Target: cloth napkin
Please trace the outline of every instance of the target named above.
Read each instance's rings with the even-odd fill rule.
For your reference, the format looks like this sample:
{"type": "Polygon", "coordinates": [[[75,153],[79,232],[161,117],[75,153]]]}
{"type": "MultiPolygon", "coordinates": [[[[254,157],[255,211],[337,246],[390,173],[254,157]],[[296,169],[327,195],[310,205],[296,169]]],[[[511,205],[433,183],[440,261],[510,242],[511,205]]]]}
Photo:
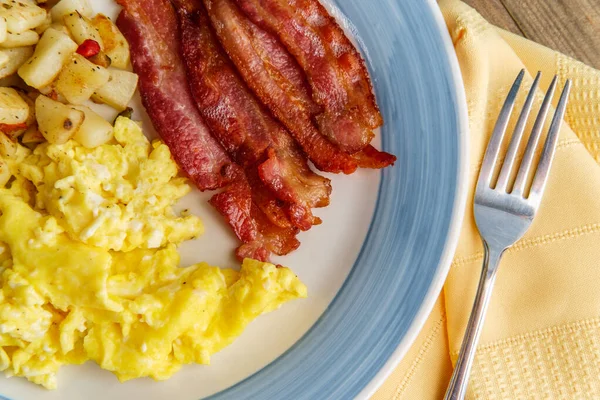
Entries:
{"type": "MultiPolygon", "coordinates": [[[[440,5],[457,53],[465,85],[470,123],[469,186],[469,202],[458,246],[444,290],[420,335],[404,359],[375,395],[372,400],[413,399],[443,399],[459,350],[480,275],[483,250],[472,212],[473,191],[484,152],[502,103],[519,70],[525,68],[527,72],[523,87],[529,88],[537,71],[542,71],[541,90],[538,94],[535,114],[554,74],[558,75],[559,89],[568,77],[574,83],[547,188],[538,214],[525,237],[505,253],[501,263],[473,368],[467,398],[475,399],[600,399],[600,165],[600,72],[561,54],[490,25],[473,9],[458,0],[441,0],[440,5]]],[[[524,90],[515,108],[520,111],[526,95],[524,90]]]]}

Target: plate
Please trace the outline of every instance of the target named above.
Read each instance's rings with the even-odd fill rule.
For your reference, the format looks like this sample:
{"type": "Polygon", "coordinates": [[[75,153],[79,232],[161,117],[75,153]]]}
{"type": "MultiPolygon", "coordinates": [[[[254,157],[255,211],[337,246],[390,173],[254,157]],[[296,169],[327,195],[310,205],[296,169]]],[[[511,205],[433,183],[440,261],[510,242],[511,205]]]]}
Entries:
{"type": "MultiPolygon", "coordinates": [[[[13,400],[37,399],[44,400],[106,399],[117,400],[134,398],[196,400],[207,397],[213,400],[230,399],[367,399],[399,362],[423,325],[442,287],[458,237],[465,202],[467,115],[462,83],[454,51],[435,1],[380,0],[375,3],[362,0],[339,0],[325,3],[356,41],[366,58],[386,124],[378,136],[380,142],[375,144],[398,156],[398,164],[383,171],[361,171],[351,176],[331,176],[334,190],[330,207],[317,211],[324,223],[299,236],[302,246],[292,255],[274,260],[292,268],[309,287],[309,299],[293,302],[255,321],[235,343],[213,357],[211,366],[187,365],[170,380],[163,382],[141,379],[120,384],[114,376],[91,363],[63,368],[59,374],[59,390],[47,392],[22,379],[0,377],[0,395],[13,400]]],[[[195,192],[186,197],[180,207],[190,208],[202,218],[207,229],[204,236],[181,246],[182,266],[202,260],[223,267],[237,266],[237,262],[231,257],[237,241],[206,201],[211,194],[195,192]]],[[[112,0],[93,2],[96,10],[115,17],[118,11],[112,0]]],[[[153,130],[138,101],[134,117],[143,120],[147,133],[153,130]]]]}

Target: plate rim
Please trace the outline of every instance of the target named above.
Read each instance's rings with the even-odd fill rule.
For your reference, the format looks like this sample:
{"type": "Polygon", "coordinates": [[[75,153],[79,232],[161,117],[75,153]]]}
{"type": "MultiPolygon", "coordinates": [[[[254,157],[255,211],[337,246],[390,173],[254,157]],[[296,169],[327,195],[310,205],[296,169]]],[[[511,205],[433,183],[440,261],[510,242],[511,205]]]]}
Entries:
{"type": "Polygon", "coordinates": [[[449,271],[458,243],[467,205],[468,185],[469,124],[467,100],[461,71],[456,52],[440,8],[435,0],[425,0],[431,11],[444,44],[454,85],[457,104],[458,137],[459,141],[458,152],[458,170],[457,189],[452,212],[452,216],[447,240],[439,263],[433,279],[422,303],[408,330],[397,347],[384,365],[356,397],[357,400],[369,400],[383,384],[400,363],[418,336],[425,324],[441,292],[449,271]]]}

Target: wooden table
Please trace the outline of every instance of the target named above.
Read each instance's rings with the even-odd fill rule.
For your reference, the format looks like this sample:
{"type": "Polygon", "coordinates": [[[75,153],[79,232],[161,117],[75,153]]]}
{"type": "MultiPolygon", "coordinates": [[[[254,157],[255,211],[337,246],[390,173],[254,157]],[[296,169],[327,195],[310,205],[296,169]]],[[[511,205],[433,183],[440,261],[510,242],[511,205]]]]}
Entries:
{"type": "Polygon", "coordinates": [[[523,36],[575,58],[591,66],[600,69],[600,0],[463,0],[474,8],[493,24],[523,36]]]}

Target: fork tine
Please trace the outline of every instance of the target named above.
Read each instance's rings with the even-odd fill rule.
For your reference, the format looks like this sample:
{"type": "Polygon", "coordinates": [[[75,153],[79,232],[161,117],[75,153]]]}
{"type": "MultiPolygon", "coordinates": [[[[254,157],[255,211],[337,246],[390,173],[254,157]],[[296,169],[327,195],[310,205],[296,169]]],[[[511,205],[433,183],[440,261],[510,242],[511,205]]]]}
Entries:
{"type": "Polygon", "coordinates": [[[560,129],[565,113],[571,86],[571,81],[567,80],[563,90],[546,139],[541,157],[538,164],[530,193],[529,198],[533,200],[539,201],[543,193],[548,177],[549,171],[551,166],[559,136],[560,129]]]}
{"type": "Polygon", "coordinates": [[[542,73],[538,71],[520,115],[507,152],[496,186],[496,190],[505,191],[508,185],[513,166],[522,138],[532,107],[539,81],[542,73]]]}
{"type": "Polygon", "coordinates": [[[518,75],[513,85],[510,90],[508,95],[502,108],[495,126],[483,160],[478,181],[478,185],[484,185],[489,187],[492,175],[506,130],[519,89],[522,82],[525,71],[523,68],[518,75]]]}
{"type": "Polygon", "coordinates": [[[511,193],[519,196],[523,195],[535,153],[543,128],[551,103],[555,90],[557,82],[557,76],[555,76],[545,97],[533,127],[515,182],[514,187],[511,193]]]}

